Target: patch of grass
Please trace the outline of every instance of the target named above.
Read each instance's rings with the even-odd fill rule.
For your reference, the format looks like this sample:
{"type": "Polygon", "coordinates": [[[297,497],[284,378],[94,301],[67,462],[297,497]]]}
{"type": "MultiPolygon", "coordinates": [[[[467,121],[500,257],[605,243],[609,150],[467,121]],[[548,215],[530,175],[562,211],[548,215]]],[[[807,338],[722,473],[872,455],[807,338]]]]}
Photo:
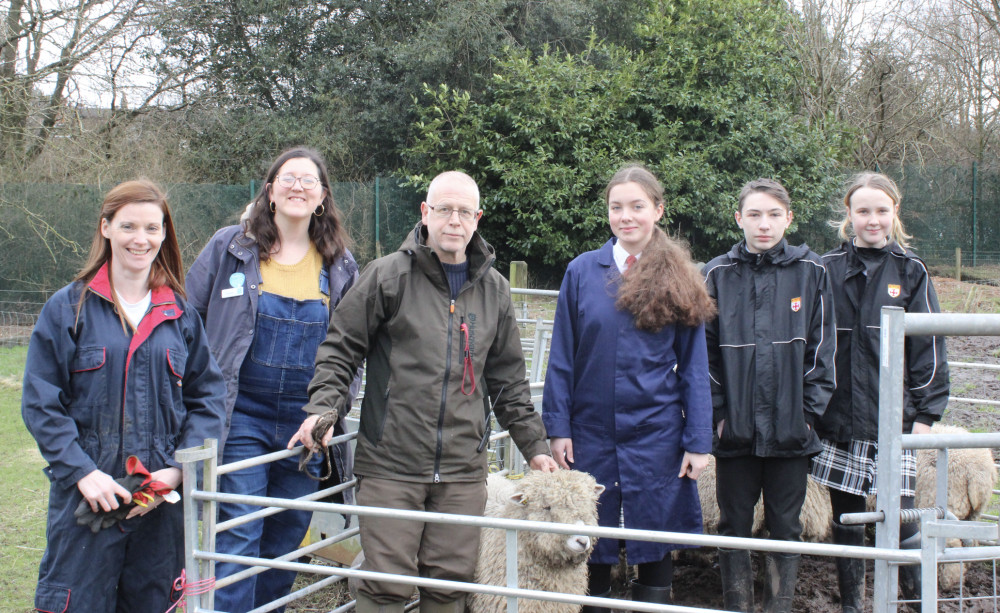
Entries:
{"type": "Polygon", "coordinates": [[[955,385],[953,384],[951,388],[951,396],[965,396],[973,392],[976,388],[976,384],[971,382],[967,382],[961,384],[955,385]]]}
{"type": "Polygon", "coordinates": [[[1000,287],[963,282],[958,282],[951,278],[943,277],[935,277],[933,281],[943,312],[964,313],[1000,313],[1000,287]]]}
{"type": "Polygon", "coordinates": [[[32,610],[38,567],[45,544],[45,527],[48,493],[48,481],[42,473],[44,463],[32,438],[24,426],[20,413],[20,383],[26,356],[26,347],[0,347],[0,527],[0,586],[4,611],[17,612],[32,610]]]}

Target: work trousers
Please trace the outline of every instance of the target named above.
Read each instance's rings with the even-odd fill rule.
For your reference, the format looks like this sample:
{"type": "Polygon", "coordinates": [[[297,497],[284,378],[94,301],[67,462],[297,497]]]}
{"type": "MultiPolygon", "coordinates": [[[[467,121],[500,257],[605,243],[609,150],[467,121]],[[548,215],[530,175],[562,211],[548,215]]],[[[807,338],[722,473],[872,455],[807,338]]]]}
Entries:
{"type": "MultiPolygon", "coordinates": [[[[480,529],[476,527],[362,516],[359,521],[361,542],[365,557],[363,570],[466,582],[472,581],[478,557],[480,529]]],[[[418,483],[371,477],[358,478],[357,500],[359,505],[396,509],[481,516],[485,510],[486,482],[418,483]]],[[[407,600],[412,594],[413,586],[383,581],[360,580],[358,590],[379,604],[388,604],[407,600]]],[[[421,587],[421,598],[430,598],[442,604],[457,600],[464,592],[421,587]]]]}
{"type": "Polygon", "coordinates": [[[799,541],[802,529],[799,516],[805,497],[810,461],[809,457],[777,458],[749,456],[727,458],[717,458],[717,498],[720,510],[719,534],[727,536],[752,537],[754,508],[759,497],[763,494],[765,523],[771,539],[799,541]]]}
{"type": "Polygon", "coordinates": [[[34,604],[38,611],[65,613],[161,613],[170,607],[178,595],[173,589],[173,583],[180,575],[184,563],[182,505],[163,502],[148,514],[119,522],[94,534],[88,526],[77,525],[73,514],[82,497],[75,486],[68,490],[53,482],[50,491],[46,549],[42,558],[34,604]]]}

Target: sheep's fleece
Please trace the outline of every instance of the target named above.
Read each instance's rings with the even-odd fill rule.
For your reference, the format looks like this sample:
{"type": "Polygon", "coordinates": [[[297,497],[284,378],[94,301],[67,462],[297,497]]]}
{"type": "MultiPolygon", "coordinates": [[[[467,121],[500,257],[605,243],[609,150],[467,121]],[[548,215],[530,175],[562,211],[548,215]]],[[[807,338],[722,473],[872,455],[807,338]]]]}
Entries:
{"type": "MultiPolygon", "coordinates": [[[[581,471],[560,470],[551,474],[533,470],[521,479],[510,479],[500,475],[491,475],[487,481],[488,497],[485,516],[593,526],[597,526],[597,501],[604,488],[590,475],[581,471]]],[[[518,538],[518,583],[521,588],[584,595],[587,589],[587,562],[595,540],[585,536],[520,531],[518,538]]],[[[475,575],[477,583],[502,586],[506,585],[505,568],[506,564],[505,531],[485,528],[481,536],[479,560],[475,575]]],[[[576,613],[581,608],[577,605],[525,599],[518,602],[521,613],[576,613]]],[[[482,594],[469,594],[468,607],[470,613],[505,613],[506,598],[482,594]]]]}

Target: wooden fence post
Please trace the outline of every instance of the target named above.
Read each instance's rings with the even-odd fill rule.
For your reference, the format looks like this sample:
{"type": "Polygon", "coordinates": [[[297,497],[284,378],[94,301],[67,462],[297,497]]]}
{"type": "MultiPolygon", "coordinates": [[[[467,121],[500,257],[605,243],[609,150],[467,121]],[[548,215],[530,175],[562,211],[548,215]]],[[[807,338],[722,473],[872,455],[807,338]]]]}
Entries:
{"type": "Polygon", "coordinates": [[[956,248],[955,253],[955,279],[961,283],[962,277],[961,270],[962,266],[961,255],[961,248],[956,248]]]}
{"type": "Polygon", "coordinates": [[[513,261],[510,263],[509,278],[509,283],[512,288],[527,288],[528,282],[528,267],[526,262],[522,261],[513,261]]]}

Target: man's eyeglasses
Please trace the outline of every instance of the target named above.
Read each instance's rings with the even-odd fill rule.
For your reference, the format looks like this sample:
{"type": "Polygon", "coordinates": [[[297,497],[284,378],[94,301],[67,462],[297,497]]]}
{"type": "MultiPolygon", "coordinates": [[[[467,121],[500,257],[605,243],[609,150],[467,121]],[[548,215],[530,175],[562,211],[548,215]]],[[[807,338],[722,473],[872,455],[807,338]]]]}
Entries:
{"type": "Polygon", "coordinates": [[[470,222],[478,218],[481,213],[481,211],[462,208],[455,209],[444,206],[434,206],[428,205],[429,208],[437,218],[444,219],[450,219],[453,213],[457,213],[460,220],[464,222],[470,222]]]}
{"type": "Polygon", "coordinates": [[[311,190],[321,183],[317,177],[310,175],[306,175],[299,177],[289,174],[284,174],[276,177],[276,182],[283,187],[291,189],[297,180],[304,190],[311,190]]]}

